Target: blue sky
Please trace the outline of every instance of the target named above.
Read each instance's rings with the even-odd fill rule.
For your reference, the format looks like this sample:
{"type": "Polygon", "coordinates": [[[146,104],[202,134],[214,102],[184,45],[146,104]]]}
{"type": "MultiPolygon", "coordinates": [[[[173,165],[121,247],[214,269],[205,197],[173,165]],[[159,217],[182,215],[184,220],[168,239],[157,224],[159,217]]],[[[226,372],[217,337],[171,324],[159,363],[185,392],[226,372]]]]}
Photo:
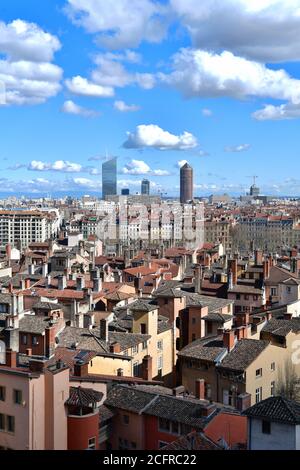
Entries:
{"type": "Polygon", "coordinates": [[[188,161],[195,169],[195,195],[205,195],[219,192],[244,193],[252,182],[251,175],[257,175],[263,193],[300,196],[300,179],[297,175],[300,104],[300,48],[298,34],[300,23],[300,0],[252,0],[251,5],[245,0],[178,0],[43,0],[42,4],[36,0],[3,0],[0,5],[0,157],[1,161],[0,192],[54,193],[60,191],[101,192],[101,165],[106,154],[118,156],[119,188],[129,187],[133,193],[139,190],[141,178],[147,177],[152,181],[152,192],[163,191],[170,195],[178,195],[179,168],[183,161],[188,161]]]}

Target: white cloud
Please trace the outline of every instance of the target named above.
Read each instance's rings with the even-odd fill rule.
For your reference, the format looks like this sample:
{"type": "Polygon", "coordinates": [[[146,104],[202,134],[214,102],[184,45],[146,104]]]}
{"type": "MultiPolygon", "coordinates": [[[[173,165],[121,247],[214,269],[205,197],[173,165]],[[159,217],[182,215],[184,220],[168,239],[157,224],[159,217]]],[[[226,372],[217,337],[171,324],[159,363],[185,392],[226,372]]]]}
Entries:
{"type": "Polygon", "coordinates": [[[61,88],[60,82],[62,77],[63,72],[61,68],[51,62],[55,53],[61,46],[59,40],[54,36],[43,31],[38,25],[20,20],[16,20],[8,24],[0,21],[0,82],[3,88],[1,96],[1,104],[6,105],[31,105],[44,103],[49,98],[57,95],[61,88]]]}
{"type": "Polygon", "coordinates": [[[136,47],[144,40],[154,43],[158,43],[165,37],[166,29],[165,21],[162,16],[166,10],[164,6],[158,2],[150,0],[69,0],[66,9],[68,15],[75,24],[82,26],[90,33],[97,34],[97,41],[99,44],[112,49],[120,49],[128,47],[136,47]]]}
{"type": "Polygon", "coordinates": [[[53,59],[54,53],[60,49],[61,45],[58,39],[54,36],[43,31],[38,25],[17,19],[7,24],[3,22],[0,22],[0,51],[8,56],[10,61],[15,62],[22,60],[33,62],[51,62],[53,59]]]}
{"type": "Polygon", "coordinates": [[[127,140],[123,145],[124,148],[132,149],[147,148],[155,148],[161,150],[188,150],[197,147],[198,143],[196,137],[189,132],[185,132],[178,136],[162,129],[156,125],[151,124],[149,125],[139,125],[133,133],[128,132],[127,135],[128,136],[127,140]]]}
{"type": "Polygon", "coordinates": [[[189,162],[186,160],[179,160],[177,163],[177,167],[180,168],[187,163],[189,162]]]}
{"type": "Polygon", "coordinates": [[[169,74],[159,74],[160,78],[162,82],[179,90],[187,97],[230,97],[238,99],[243,99],[254,96],[259,97],[267,97],[277,99],[291,100],[296,103],[300,101],[300,81],[290,77],[286,71],[282,70],[273,70],[260,63],[247,60],[241,57],[234,56],[231,52],[226,51],[220,54],[215,54],[201,50],[189,49],[181,49],[173,58],[173,71],[169,74]]]}
{"type": "Polygon", "coordinates": [[[239,144],[241,145],[231,146],[226,146],[224,149],[225,152],[243,152],[248,150],[252,147],[251,146],[250,144],[239,144]]]}
{"type": "Polygon", "coordinates": [[[69,99],[68,101],[64,102],[61,111],[68,114],[78,115],[80,116],[89,118],[90,117],[95,117],[99,116],[100,113],[96,112],[96,111],[85,108],[78,105],[69,99]]]}
{"type": "Polygon", "coordinates": [[[28,170],[35,171],[53,171],[70,173],[75,172],[79,172],[84,171],[84,169],[81,164],[73,163],[68,161],[58,160],[53,163],[48,163],[40,161],[32,160],[28,166],[28,170]]]}
{"type": "Polygon", "coordinates": [[[253,118],[259,121],[272,120],[276,121],[283,120],[300,119],[300,105],[289,103],[286,104],[282,104],[278,106],[271,105],[267,105],[262,109],[255,112],[252,115],[253,118]]]}
{"type": "Polygon", "coordinates": [[[159,169],[157,170],[152,170],[148,164],[146,162],[139,160],[132,159],[129,163],[126,164],[122,171],[123,174],[138,175],[142,175],[163,176],[167,176],[170,174],[168,171],[159,169]]]}
{"type": "Polygon", "coordinates": [[[211,117],[213,114],[212,110],[211,110],[207,108],[203,108],[202,111],[202,115],[205,117],[211,117]]]}
{"type": "Polygon", "coordinates": [[[204,48],[216,51],[229,50],[239,55],[263,62],[283,62],[300,59],[300,44],[299,40],[300,18],[300,7],[299,0],[200,0],[170,0],[171,6],[188,30],[196,47],[204,48]]]}
{"type": "Polygon", "coordinates": [[[114,108],[119,111],[122,112],[134,112],[140,110],[140,107],[136,105],[132,104],[133,105],[128,105],[123,101],[119,100],[114,102],[114,108]]]}
{"type": "Polygon", "coordinates": [[[110,97],[114,96],[114,89],[109,86],[104,86],[98,85],[87,80],[87,79],[80,76],[76,76],[71,79],[66,79],[65,83],[69,91],[76,95],[83,96],[93,97],[98,98],[103,98],[110,97]]]}

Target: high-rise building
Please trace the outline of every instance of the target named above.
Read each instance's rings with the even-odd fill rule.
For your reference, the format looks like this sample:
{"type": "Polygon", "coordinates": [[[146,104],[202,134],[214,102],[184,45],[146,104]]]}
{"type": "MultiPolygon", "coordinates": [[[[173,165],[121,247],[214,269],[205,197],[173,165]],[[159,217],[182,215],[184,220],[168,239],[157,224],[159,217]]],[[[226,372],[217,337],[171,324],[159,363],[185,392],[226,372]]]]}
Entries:
{"type": "Polygon", "coordinates": [[[116,157],[103,163],[102,168],[102,197],[104,200],[106,196],[111,195],[116,195],[117,193],[117,159],[116,157]]]}
{"type": "Polygon", "coordinates": [[[146,179],[143,179],[141,185],[141,194],[144,195],[149,195],[150,193],[150,181],[146,179]]]}
{"type": "Polygon", "coordinates": [[[193,199],[193,168],[187,163],[186,163],[181,167],[180,172],[180,202],[183,204],[193,199]]]}
{"type": "Polygon", "coordinates": [[[130,195],[130,190],[127,188],[125,188],[121,190],[121,195],[126,196],[126,195],[130,195]]]}

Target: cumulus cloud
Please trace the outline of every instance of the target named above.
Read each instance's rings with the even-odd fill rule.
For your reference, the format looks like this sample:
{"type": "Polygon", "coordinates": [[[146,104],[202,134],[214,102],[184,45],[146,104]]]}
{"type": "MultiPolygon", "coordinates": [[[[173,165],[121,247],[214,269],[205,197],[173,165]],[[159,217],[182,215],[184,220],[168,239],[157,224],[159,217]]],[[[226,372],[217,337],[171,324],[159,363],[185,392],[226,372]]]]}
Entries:
{"type": "Polygon", "coordinates": [[[28,166],[28,170],[35,171],[53,171],[70,173],[75,172],[80,172],[84,170],[84,169],[81,165],[77,163],[73,163],[68,161],[58,160],[53,163],[48,163],[40,161],[34,160],[33,159],[28,166]]]}
{"type": "Polygon", "coordinates": [[[65,113],[70,114],[76,115],[89,118],[92,117],[96,117],[100,115],[100,113],[80,106],[75,103],[71,100],[67,100],[63,105],[61,109],[61,111],[65,113]]]}
{"type": "Polygon", "coordinates": [[[63,74],[62,69],[56,65],[52,63],[55,52],[61,48],[59,40],[54,36],[44,31],[36,24],[20,20],[16,20],[7,24],[0,21],[0,82],[4,88],[1,94],[1,104],[8,105],[31,105],[44,103],[49,98],[57,95],[61,88],[60,82],[63,74]]]}
{"type": "Polygon", "coordinates": [[[119,100],[114,102],[114,108],[117,110],[121,112],[135,112],[141,109],[140,108],[140,107],[136,105],[133,104],[131,105],[126,104],[124,101],[119,100]]]}
{"type": "Polygon", "coordinates": [[[300,80],[292,79],[287,72],[283,70],[273,70],[260,63],[251,61],[244,58],[233,55],[231,52],[225,51],[220,54],[216,54],[206,51],[187,48],[184,48],[174,55],[172,65],[173,71],[169,74],[160,73],[159,75],[162,82],[179,90],[187,97],[230,97],[238,99],[244,99],[248,97],[267,97],[277,99],[289,100],[296,103],[300,101],[300,80]]]}
{"type": "Polygon", "coordinates": [[[99,98],[105,98],[114,96],[114,89],[109,86],[104,86],[93,83],[84,78],[80,76],[76,76],[71,79],[67,79],[65,82],[67,89],[72,93],[76,95],[83,96],[99,98]]]}
{"type": "Polygon", "coordinates": [[[125,165],[122,171],[123,174],[138,175],[144,175],[163,176],[167,176],[171,174],[168,171],[159,169],[155,170],[152,170],[149,165],[145,162],[141,160],[137,160],[133,159],[130,162],[125,165]]]}
{"type": "Polygon", "coordinates": [[[153,43],[158,43],[165,37],[166,31],[165,19],[161,16],[165,13],[166,9],[163,5],[156,1],[150,0],[110,0],[68,0],[68,4],[65,10],[72,21],[77,25],[83,26],[88,33],[97,34],[97,42],[102,46],[113,49],[119,49],[131,47],[137,47],[144,40],[153,43]]]}
{"type": "Polygon", "coordinates": [[[190,133],[185,131],[180,135],[174,135],[156,125],[151,124],[149,125],[141,125],[137,126],[135,132],[131,133],[127,133],[128,138],[123,145],[124,148],[132,149],[153,148],[160,150],[186,150],[194,148],[198,146],[197,138],[190,133]]]}
{"type": "Polygon", "coordinates": [[[282,104],[278,106],[270,105],[265,105],[264,108],[253,113],[252,116],[255,120],[262,121],[270,120],[277,121],[283,120],[300,119],[300,105],[296,104],[288,103],[286,104],[282,104]]]}
{"type": "Polygon", "coordinates": [[[286,62],[300,59],[300,52],[299,33],[300,25],[299,0],[200,0],[170,0],[171,6],[187,29],[190,34],[195,47],[205,48],[217,51],[228,50],[248,58],[264,62],[286,62]]]}
{"type": "Polygon", "coordinates": [[[224,149],[224,151],[229,153],[232,152],[243,152],[248,150],[252,147],[251,146],[250,144],[239,144],[241,145],[230,146],[226,146],[224,149]]]}

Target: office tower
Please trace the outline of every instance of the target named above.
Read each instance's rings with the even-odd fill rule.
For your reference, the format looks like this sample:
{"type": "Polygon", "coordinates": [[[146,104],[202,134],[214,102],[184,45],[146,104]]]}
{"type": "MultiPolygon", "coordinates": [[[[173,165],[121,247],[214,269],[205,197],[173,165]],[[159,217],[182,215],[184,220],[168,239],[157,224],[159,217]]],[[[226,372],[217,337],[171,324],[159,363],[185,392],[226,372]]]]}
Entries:
{"type": "Polygon", "coordinates": [[[121,190],[121,195],[126,196],[126,195],[130,195],[130,190],[127,188],[125,188],[121,190]]]}
{"type": "Polygon", "coordinates": [[[144,195],[149,195],[150,193],[150,181],[146,179],[143,179],[141,185],[141,194],[144,195]]]}
{"type": "Polygon", "coordinates": [[[103,163],[102,168],[102,197],[104,200],[106,196],[112,195],[116,195],[117,193],[117,159],[116,157],[112,159],[103,163]]]}
{"type": "Polygon", "coordinates": [[[180,172],[180,202],[183,204],[193,199],[193,168],[187,163],[186,163],[181,167],[180,172]]]}

